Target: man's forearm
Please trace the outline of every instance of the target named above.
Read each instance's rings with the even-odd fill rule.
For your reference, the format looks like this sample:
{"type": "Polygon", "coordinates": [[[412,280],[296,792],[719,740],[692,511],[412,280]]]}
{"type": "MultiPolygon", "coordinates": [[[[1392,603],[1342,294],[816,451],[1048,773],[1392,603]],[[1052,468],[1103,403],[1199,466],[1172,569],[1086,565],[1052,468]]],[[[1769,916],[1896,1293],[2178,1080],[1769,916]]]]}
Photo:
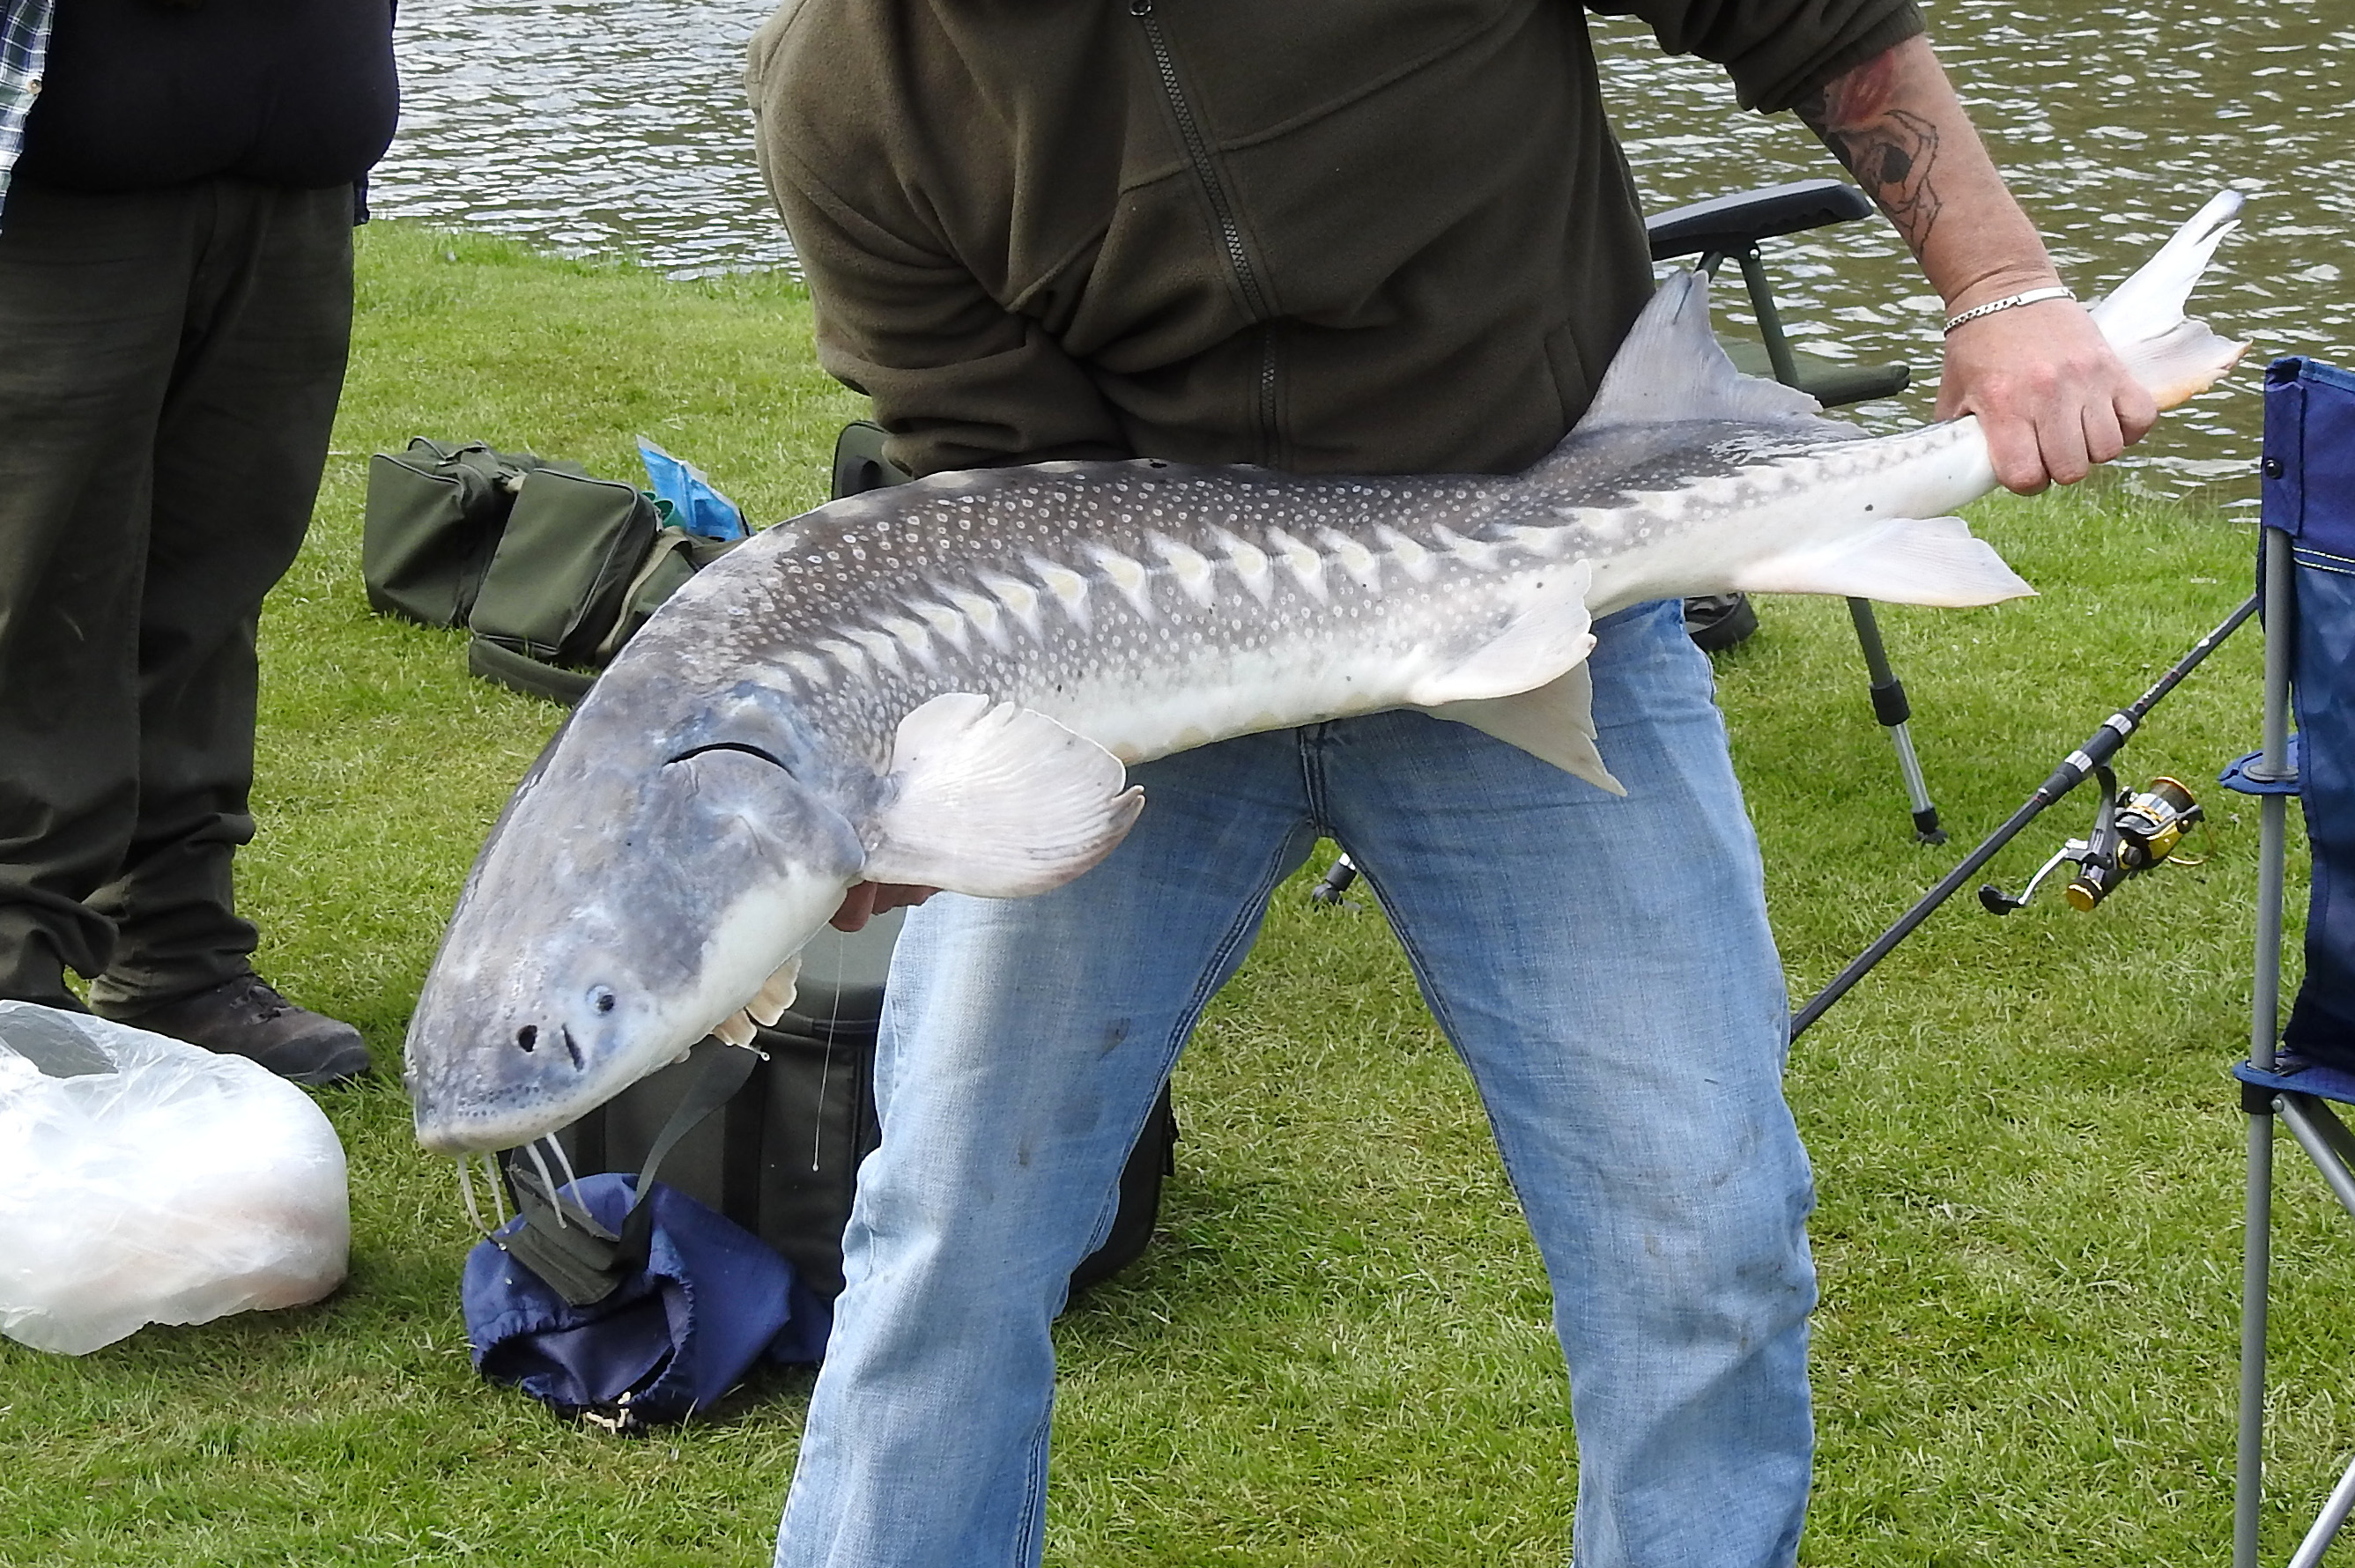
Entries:
{"type": "MultiPolygon", "coordinates": [[[[2059,278],[2038,234],[2006,187],[1925,39],[1916,36],[1835,79],[1795,108],[1891,218],[1952,315],[2055,283],[2059,278]]],[[[2073,483],[2141,437],[2157,414],[2149,393],[2132,380],[2082,307],[2065,299],[2049,298],[1976,316],[1946,335],[1937,410],[1940,418],[1980,418],[1997,476],[2011,489],[2030,493],[2051,482],[2073,483]]]]}
{"type": "Polygon", "coordinates": [[[1826,144],[1891,220],[1952,313],[2054,282],[2058,276],[2032,225],[2010,197],[1925,38],[1917,36],[1854,68],[1796,106],[1796,112],[1826,144]]]}

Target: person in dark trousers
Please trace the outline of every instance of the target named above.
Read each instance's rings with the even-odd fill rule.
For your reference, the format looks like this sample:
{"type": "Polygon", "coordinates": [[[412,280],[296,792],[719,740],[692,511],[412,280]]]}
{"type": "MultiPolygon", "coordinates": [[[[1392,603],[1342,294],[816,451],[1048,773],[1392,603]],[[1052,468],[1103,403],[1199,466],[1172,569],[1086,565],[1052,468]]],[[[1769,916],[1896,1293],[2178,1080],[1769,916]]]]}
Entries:
{"type": "MultiPolygon", "coordinates": [[[[1573,1556],[1580,1568],[1782,1568],[1795,1560],[1810,1482],[1808,1168],[1781,1089],[1788,1002],[1767,923],[1761,868],[1701,655],[1664,603],[1604,618],[1591,661],[1599,750],[1628,791],[1619,799],[1469,728],[1407,710],[1247,736],[1135,768],[1147,804],[1132,835],[1094,871],[1035,900],[935,897],[910,917],[896,956],[875,1075],[883,1142],[861,1169],[837,1314],[775,1549],[779,1568],[1028,1568],[1042,1552],[1056,1314],[1071,1268],[1109,1224],[1118,1172],[1202,1006],[1242,959],[1272,891],[1326,834],[1344,843],[1400,934],[1424,995],[1476,1081],[1550,1279],[1580,1454],[1573,1556]]],[[[1559,0],[795,0],[753,39],[750,76],[763,165],[810,283],[822,363],[872,399],[894,458],[912,472],[1064,458],[1247,462],[1306,472],[1515,472],[1543,455],[1578,418],[1653,285],[1636,191],[1606,122],[1583,14],[1559,0]]],[[[2072,300],[1973,133],[1906,0],[1618,0],[1669,48],[1722,62],[1747,106],[1798,112],[1884,207],[1954,315],[1939,410],[1983,420],[2001,480],[2020,491],[2079,478],[2147,430],[2155,411],[2072,300]]],[[[922,891],[861,888],[837,923],[922,891]]]]}
{"type": "Polygon", "coordinates": [[[259,609],[300,548],[320,480],[349,343],[356,186],[389,144],[398,112],[389,0],[0,0],[0,997],[77,1008],[65,971],[89,977],[89,1006],[102,1016],[251,1059],[299,1083],[329,1083],[367,1072],[369,1060],[357,1029],[290,1003],[250,969],[257,932],[234,908],[231,858],[250,838],[259,609]]]}

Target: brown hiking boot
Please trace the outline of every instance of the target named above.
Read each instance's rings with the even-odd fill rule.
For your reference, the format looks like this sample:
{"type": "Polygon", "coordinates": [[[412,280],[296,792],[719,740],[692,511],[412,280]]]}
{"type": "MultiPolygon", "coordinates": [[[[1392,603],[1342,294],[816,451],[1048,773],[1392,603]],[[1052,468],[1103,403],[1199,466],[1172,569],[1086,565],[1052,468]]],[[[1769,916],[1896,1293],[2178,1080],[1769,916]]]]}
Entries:
{"type": "Polygon", "coordinates": [[[293,1005],[257,976],[250,972],[190,996],[130,1011],[101,1007],[101,1015],[119,1023],[176,1039],[220,1053],[249,1057],[279,1076],[298,1083],[323,1087],[368,1075],[373,1064],[357,1030],[349,1025],[293,1005]]]}

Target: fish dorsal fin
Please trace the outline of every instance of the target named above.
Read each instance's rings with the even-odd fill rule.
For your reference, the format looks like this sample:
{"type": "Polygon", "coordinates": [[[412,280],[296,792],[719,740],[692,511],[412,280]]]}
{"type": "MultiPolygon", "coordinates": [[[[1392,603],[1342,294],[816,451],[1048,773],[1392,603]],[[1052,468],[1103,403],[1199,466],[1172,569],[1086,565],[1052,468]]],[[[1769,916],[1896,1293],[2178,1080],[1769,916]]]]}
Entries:
{"type": "Polygon", "coordinates": [[[1817,435],[1859,433],[1852,427],[1822,418],[1820,403],[1798,389],[1741,373],[1728,357],[1711,328],[1708,274],[1693,270],[1675,272],[1663,282],[1615,353],[1589,409],[1572,432],[1573,438],[1615,428],[1703,421],[1792,428],[1817,435]]]}
{"type": "Polygon", "coordinates": [[[1582,661],[1551,682],[1515,696],[1451,704],[1430,709],[1434,716],[1471,726],[1616,795],[1625,795],[1625,789],[1609,772],[1596,747],[1596,731],[1592,714],[1593,685],[1589,666],[1582,661]]]}
{"type": "Polygon", "coordinates": [[[1125,769],[1108,751],[1037,711],[967,692],[935,697],[906,716],[897,728],[886,805],[876,819],[876,836],[860,875],[870,880],[928,886],[985,897],[1025,897],[1058,887],[1095,865],[1123,839],[1142,807],[1142,791],[1124,787],[1125,769]]]}

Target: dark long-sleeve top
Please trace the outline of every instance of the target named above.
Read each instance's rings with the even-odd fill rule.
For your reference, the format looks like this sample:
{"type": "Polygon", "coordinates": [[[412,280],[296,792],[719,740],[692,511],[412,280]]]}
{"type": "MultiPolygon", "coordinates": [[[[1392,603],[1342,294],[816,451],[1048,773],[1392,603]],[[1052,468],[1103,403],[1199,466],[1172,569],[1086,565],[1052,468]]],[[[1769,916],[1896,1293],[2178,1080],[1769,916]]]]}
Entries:
{"type": "Polygon", "coordinates": [[[398,105],[389,0],[201,0],[190,5],[155,0],[59,0],[15,172],[57,187],[93,192],[154,189],[224,174],[291,188],[326,187],[356,180],[379,159],[394,133],[398,105]]]}
{"type": "MultiPolygon", "coordinates": [[[[1607,123],[1583,12],[1559,0],[789,0],[753,39],[749,73],[763,167],[806,272],[825,368],[871,396],[898,460],[921,472],[1011,461],[1139,454],[1332,472],[1503,471],[1534,461],[1575,421],[1652,285],[1634,183],[1607,123]]],[[[1777,111],[1921,29],[1912,0],[1614,0],[1594,9],[1642,16],[1667,48],[1723,63],[1742,103],[1777,111]]]]}

